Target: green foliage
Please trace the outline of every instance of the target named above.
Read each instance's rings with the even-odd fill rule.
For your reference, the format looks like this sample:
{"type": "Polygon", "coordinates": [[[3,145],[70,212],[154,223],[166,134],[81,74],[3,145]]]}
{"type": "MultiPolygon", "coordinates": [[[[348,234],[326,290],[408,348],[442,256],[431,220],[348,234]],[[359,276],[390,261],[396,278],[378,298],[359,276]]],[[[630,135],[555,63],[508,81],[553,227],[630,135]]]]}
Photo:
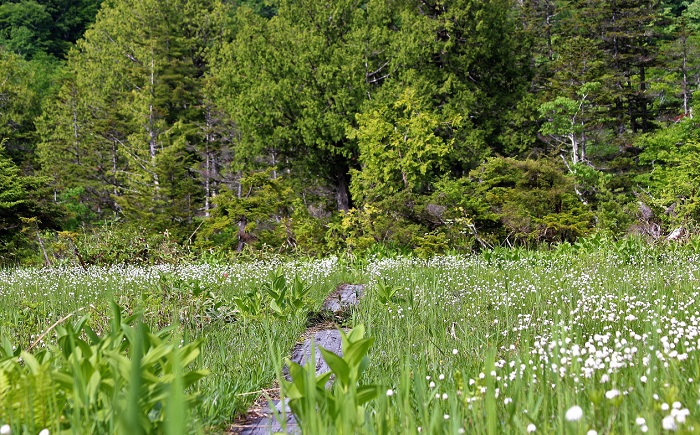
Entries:
{"type": "MultiPolygon", "coordinates": [[[[87,193],[82,199],[100,219],[117,212],[157,231],[169,230],[181,238],[194,231],[193,221],[205,201],[203,184],[199,172],[199,159],[205,155],[211,164],[213,149],[206,149],[214,140],[210,108],[205,108],[203,92],[205,64],[203,55],[217,22],[215,11],[220,4],[213,0],[141,1],[122,0],[105,3],[93,25],[68,58],[66,78],[56,96],[48,102],[40,124],[41,143],[39,150],[44,171],[56,178],[56,187],[59,191],[85,187],[87,193]]],[[[209,165],[207,176],[210,182],[214,172],[209,165]]],[[[210,188],[206,195],[213,196],[210,188]]]]}
{"type": "Polygon", "coordinates": [[[639,158],[641,163],[651,166],[652,171],[637,176],[635,180],[648,189],[649,194],[646,198],[648,203],[654,209],[656,216],[664,222],[665,226],[686,225],[692,222],[697,222],[700,217],[700,200],[697,187],[700,174],[698,167],[700,160],[700,147],[697,136],[695,121],[687,119],[669,128],[640,138],[640,144],[644,149],[639,158]]]}
{"type": "Polygon", "coordinates": [[[66,236],[71,238],[77,250],[85,264],[98,265],[176,263],[188,255],[167,232],[161,233],[155,233],[134,225],[114,223],[106,225],[82,232],[77,235],[67,233],[66,236]]]}
{"type": "Polygon", "coordinates": [[[631,213],[629,211],[629,199],[622,193],[613,189],[611,185],[614,178],[614,175],[597,170],[585,164],[579,164],[572,167],[572,173],[578,195],[586,201],[594,214],[595,226],[597,230],[617,236],[623,235],[632,223],[631,213]]]}
{"type": "Polygon", "coordinates": [[[251,290],[239,296],[234,296],[233,300],[241,315],[245,317],[257,317],[263,313],[265,309],[265,301],[261,292],[256,290],[251,290]]]}
{"type": "Polygon", "coordinates": [[[50,29],[53,23],[50,15],[45,6],[35,1],[22,1],[20,2],[6,2],[0,6],[0,26],[3,30],[0,34],[0,45],[4,46],[9,50],[28,57],[47,51],[50,40],[50,29]]]}
{"type": "Polygon", "coordinates": [[[417,256],[421,258],[426,258],[434,256],[434,255],[443,254],[449,249],[449,245],[446,234],[439,232],[432,233],[427,233],[421,236],[416,236],[414,239],[412,244],[417,247],[413,250],[417,256]]]}
{"type": "Polygon", "coordinates": [[[241,133],[238,161],[249,162],[261,155],[279,154],[303,176],[317,177],[338,187],[340,195],[347,197],[347,179],[347,172],[356,153],[356,142],[346,139],[346,128],[354,123],[354,115],[365,98],[368,85],[363,72],[366,64],[364,60],[365,12],[360,1],[352,0],[338,1],[284,1],[279,4],[276,15],[267,21],[246,7],[237,8],[234,25],[234,39],[215,53],[213,75],[219,85],[215,99],[236,121],[241,133]]]}
{"type": "Polygon", "coordinates": [[[483,166],[473,171],[470,175],[478,181],[477,193],[483,196],[502,225],[502,237],[506,240],[510,239],[527,245],[548,242],[572,241],[592,230],[592,216],[576,195],[572,179],[551,161],[545,160],[516,161],[512,159],[494,158],[488,160],[483,166]]]}
{"type": "MultiPolygon", "coordinates": [[[[276,220],[289,215],[289,209],[291,202],[291,189],[285,185],[283,177],[273,178],[271,171],[255,172],[247,174],[240,179],[237,191],[229,189],[224,190],[213,200],[216,207],[212,212],[211,219],[205,221],[199,235],[198,242],[201,246],[217,246],[224,249],[235,249],[240,252],[244,246],[249,245],[260,248],[263,244],[254,242],[270,236],[274,237],[276,227],[282,224],[276,220]]],[[[276,246],[282,245],[283,241],[276,240],[276,246]]]]}
{"type": "Polygon", "coordinates": [[[19,260],[16,255],[26,249],[33,250],[40,230],[47,228],[56,228],[61,217],[61,210],[56,206],[40,196],[46,194],[47,179],[41,177],[27,176],[23,175],[18,167],[5,155],[3,147],[0,143],[0,262],[9,263],[19,260]]]}
{"type": "MultiPolygon", "coordinates": [[[[533,244],[575,239],[595,228],[620,235],[630,227],[634,194],[650,206],[664,231],[675,225],[691,226],[698,217],[692,104],[699,82],[698,1],[567,1],[457,0],[429,5],[403,0],[280,0],[167,0],[7,0],[0,5],[0,136],[7,156],[19,170],[16,182],[3,182],[8,197],[27,196],[44,211],[11,214],[38,221],[38,230],[58,225],[45,211],[64,209],[63,230],[76,231],[115,218],[208,250],[300,253],[317,255],[333,251],[369,251],[376,242],[411,250],[423,257],[452,250],[487,249],[501,243],[533,244]],[[498,178],[495,161],[518,156],[522,172],[555,179],[549,169],[524,169],[554,153],[566,158],[572,172],[549,186],[532,186],[512,174],[511,187],[492,184],[478,172],[498,178]]],[[[0,226],[5,261],[37,262],[42,238],[13,223],[0,226]]]]}
{"type": "Polygon", "coordinates": [[[195,330],[202,330],[213,324],[230,323],[236,320],[236,311],[231,304],[219,293],[219,289],[215,289],[210,286],[206,287],[198,280],[188,280],[175,276],[171,273],[161,273],[158,284],[157,289],[141,292],[139,303],[146,315],[161,319],[171,314],[178,317],[179,321],[184,325],[195,330]]]}
{"type": "Polygon", "coordinates": [[[423,226],[405,219],[401,212],[404,207],[403,197],[397,195],[391,199],[397,200],[393,207],[381,208],[374,205],[366,205],[360,209],[352,209],[348,212],[342,214],[328,224],[325,240],[330,250],[342,250],[352,252],[361,252],[369,250],[377,243],[387,243],[404,247],[409,246],[415,234],[425,230],[423,226]]]}
{"type": "Polygon", "coordinates": [[[86,194],[86,188],[82,187],[69,188],[63,191],[58,199],[60,204],[65,207],[66,213],[63,228],[68,231],[75,231],[82,225],[94,221],[96,215],[82,199],[86,194]]]}
{"type": "Polygon", "coordinates": [[[348,332],[340,331],[342,343],[342,358],[319,346],[319,350],[331,371],[317,376],[315,372],[317,366],[313,360],[316,352],[312,347],[312,360],[303,367],[296,363],[287,360],[292,381],[281,380],[283,393],[289,400],[289,405],[299,421],[303,431],[315,433],[326,431],[342,434],[353,433],[364,424],[366,405],[378,396],[379,390],[376,385],[362,383],[362,375],[369,366],[369,359],[367,355],[374,339],[364,337],[366,331],[361,323],[348,332]],[[330,390],[325,387],[332,375],[334,379],[330,390]]]}
{"type": "Polygon", "coordinates": [[[353,209],[328,225],[326,241],[330,249],[343,249],[351,251],[366,251],[375,243],[392,243],[398,246],[411,247],[418,256],[427,257],[454,249],[469,251],[476,248],[486,249],[498,243],[515,243],[533,246],[538,244],[571,241],[592,231],[595,217],[602,228],[618,233],[625,230],[628,222],[623,209],[606,186],[607,178],[597,171],[589,172],[583,167],[578,167],[576,176],[565,173],[555,160],[534,160],[522,161],[506,158],[491,158],[470,173],[470,177],[454,180],[446,177],[432,187],[433,191],[429,196],[403,192],[389,196],[380,203],[367,205],[361,209],[353,209]],[[590,203],[584,203],[576,191],[584,183],[587,187],[586,195],[590,203]]]}
{"type": "Polygon", "coordinates": [[[280,317],[287,317],[290,312],[295,312],[305,307],[308,303],[307,295],[311,287],[303,282],[298,276],[295,276],[292,283],[288,285],[283,271],[279,268],[275,273],[270,275],[270,280],[263,285],[263,289],[270,299],[269,306],[275,316],[280,317]]]}
{"type": "Polygon", "coordinates": [[[587,113],[591,110],[590,94],[596,92],[602,85],[598,82],[583,83],[580,88],[576,90],[577,98],[573,99],[565,96],[559,96],[553,101],[543,103],[539,109],[540,115],[546,119],[540,130],[542,134],[552,137],[558,144],[557,148],[562,147],[568,147],[573,165],[586,160],[586,131],[591,119],[587,119],[587,113]]]}
{"type": "MultiPolygon", "coordinates": [[[[115,303],[108,331],[99,337],[87,324],[87,316],[73,323],[56,326],[57,344],[34,354],[19,349],[13,350],[6,337],[0,353],[0,394],[3,399],[0,405],[0,420],[9,423],[13,431],[21,432],[23,428],[31,433],[49,427],[52,432],[69,431],[87,433],[124,431],[130,423],[135,423],[131,429],[141,433],[162,432],[169,418],[191,406],[198,397],[195,393],[183,393],[209,373],[205,370],[185,370],[199,355],[202,341],[181,345],[172,328],[152,332],[134,316],[125,317],[115,303]],[[173,394],[179,400],[167,399],[173,394]]],[[[181,421],[187,421],[187,416],[180,416],[181,421]]]]}
{"type": "Polygon", "coordinates": [[[259,291],[253,290],[233,298],[238,309],[243,316],[254,318],[264,314],[270,313],[276,318],[285,319],[308,308],[310,302],[308,296],[311,286],[304,282],[299,276],[295,276],[292,282],[288,283],[283,270],[279,269],[269,274],[268,279],[259,291]]]}
{"type": "Polygon", "coordinates": [[[453,139],[445,141],[435,133],[439,130],[459,127],[460,116],[447,120],[440,119],[420,97],[415,88],[405,88],[392,106],[357,115],[358,129],[350,132],[349,136],[358,140],[360,170],[352,171],[351,193],[358,204],[375,203],[400,191],[416,192],[425,191],[429,186],[429,180],[446,168],[448,155],[452,149],[453,139]]]}
{"type": "Polygon", "coordinates": [[[278,230],[286,232],[284,235],[289,242],[289,232],[291,232],[293,238],[292,242],[295,250],[311,255],[323,253],[325,251],[324,238],[326,230],[323,225],[323,219],[311,216],[308,207],[300,200],[295,200],[292,205],[292,214],[288,221],[284,221],[278,230]]]}
{"type": "MultiPolygon", "coordinates": [[[[29,169],[35,160],[33,154],[36,138],[34,122],[40,111],[40,98],[45,89],[46,81],[51,80],[50,75],[43,71],[45,65],[39,61],[30,62],[23,59],[19,56],[6,50],[0,42],[0,143],[4,146],[7,153],[22,169],[29,169]]],[[[0,5],[1,9],[6,5],[0,5]]]]}
{"type": "Polygon", "coordinates": [[[385,281],[379,281],[376,286],[376,292],[375,296],[377,301],[384,305],[391,304],[395,304],[403,301],[399,293],[400,287],[390,284],[385,281]]]}
{"type": "Polygon", "coordinates": [[[81,36],[89,24],[93,22],[102,0],[81,0],[77,1],[59,0],[11,0],[3,3],[0,8],[0,46],[4,46],[9,50],[29,58],[39,56],[43,54],[50,54],[59,58],[65,56],[74,42],[81,36]]]}

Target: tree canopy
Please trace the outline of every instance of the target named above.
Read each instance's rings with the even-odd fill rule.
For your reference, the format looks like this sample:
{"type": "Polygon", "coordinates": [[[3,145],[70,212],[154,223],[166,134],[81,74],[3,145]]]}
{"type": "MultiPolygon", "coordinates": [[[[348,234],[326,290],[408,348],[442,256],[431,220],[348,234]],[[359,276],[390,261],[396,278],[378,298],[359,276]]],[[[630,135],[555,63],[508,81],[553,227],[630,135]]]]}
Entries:
{"type": "MultiPolygon", "coordinates": [[[[2,193],[8,211],[32,203],[35,211],[19,213],[29,220],[51,204],[62,218],[50,225],[66,229],[87,228],[104,221],[135,223],[200,247],[300,249],[317,253],[325,249],[357,249],[375,241],[431,251],[454,247],[477,249],[501,243],[534,243],[570,240],[592,231],[662,233],[676,226],[696,228],[697,130],[693,110],[700,80],[700,3],[675,0],[594,0],[583,2],[556,0],[339,0],[224,1],[220,0],[50,0],[10,0],[0,5],[0,135],[4,146],[2,193]]],[[[5,221],[6,234],[19,234],[20,226],[5,221]]]]}

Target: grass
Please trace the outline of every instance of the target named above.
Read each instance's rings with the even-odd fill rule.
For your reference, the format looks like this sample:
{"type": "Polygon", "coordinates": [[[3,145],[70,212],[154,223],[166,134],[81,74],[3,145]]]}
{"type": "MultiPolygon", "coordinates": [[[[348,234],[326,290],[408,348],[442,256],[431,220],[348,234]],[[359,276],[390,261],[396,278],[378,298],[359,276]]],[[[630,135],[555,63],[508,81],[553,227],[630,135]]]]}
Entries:
{"type": "MultiPolygon", "coordinates": [[[[365,336],[375,339],[360,383],[378,387],[380,395],[359,409],[365,415],[351,419],[354,427],[333,426],[336,433],[554,433],[559,434],[660,433],[669,428],[688,433],[700,431],[700,351],[700,310],[695,303],[700,293],[700,258],[692,248],[661,248],[626,242],[602,247],[583,244],[542,251],[498,250],[479,256],[447,256],[424,260],[412,258],[367,258],[351,263],[335,259],[289,262],[271,261],[231,265],[203,264],[82,270],[74,268],[8,270],[0,272],[0,326],[3,337],[19,337],[15,344],[27,348],[52,324],[68,313],[90,314],[89,324],[98,332],[108,324],[111,299],[132,311],[142,310],[144,322],[154,328],[178,323],[183,341],[203,340],[202,352],[194,368],[208,368],[212,374],[196,384],[202,395],[192,410],[192,431],[217,432],[257,399],[255,392],[270,386],[285,356],[306,327],[307,313],[317,309],[326,295],[342,282],[366,282],[368,293],[345,326],[365,325],[365,336]],[[282,265],[288,278],[298,274],[311,286],[307,306],[284,317],[267,315],[229,317],[235,297],[261,289],[270,272],[282,265]],[[581,407],[581,418],[571,419],[573,411],[574,407],[581,407]]],[[[323,415],[311,415],[316,421],[308,428],[328,423],[323,415]]],[[[51,332],[35,348],[51,344],[51,332]]]]}
{"type": "MultiPolygon", "coordinates": [[[[338,284],[349,280],[345,266],[333,258],[311,262],[292,262],[284,265],[285,273],[290,276],[298,275],[311,286],[308,308],[297,311],[285,319],[268,316],[241,318],[230,323],[226,317],[216,318],[217,310],[207,310],[211,299],[221,304],[218,311],[224,313],[235,308],[232,301],[235,296],[260,289],[270,273],[280,266],[280,261],[255,262],[228,266],[203,264],[176,266],[91,268],[86,271],[78,268],[4,270],[0,274],[0,335],[13,338],[13,345],[26,349],[52,324],[68,313],[88,314],[90,326],[99,334],[107,327],[111,310],[110,301],[115,300],[129,312],[142,312],[144,322],[154,328],[167,327],[175,321],[181,325],[183,340],[188,342],[203,338],[202,354],[196,366],[208,368],[214,374],[200,382],[201,400],[194,411],[196,425],[204,428],[223,427],[252,403],[258,397],[247,393],[268,387],[275,378],[275,364],[268,357],[271,341],[280,353],[288,351],[306,327],[306,311],[318,308],[327,294],[338,284]],[[194,289],[205,290],[196,298],[194,289]]],[[[51,333],[38,342],[35,350],[51,344],[55,337],[51,333]]]]}
{"type": "Polygon", "coordinates": [[[700,258],[691,253],[645,252],[643,256],[621,256],[611,250],[588,253],[533,252],[515,260],[495,258],[488,262],[482,257],[440,257],[426,262],[408,259],[390,259],[375,263],[368,273],[370,290],[355,321],[368,325],[368,335],[376,338],[367,377],[394,393],[377,406],[382,411],[372,416],[367,432],[382,427],[392,431],[412,433],[422,428],[430,433],[526,433],[529,427],[539,433],[642,433],[644,428],[654,433],[663,429],[663,419],[673,415],[674,426],[687,431],[700,430],[697,420],[700,331],[697,305],[700,258]],[[379,304],[372,294],[388,284],[400,289],[395,303],[379,304]],[[584,415],[578,421],[567,421],[565,412],[573,406],[581,406],[584,415]]]}

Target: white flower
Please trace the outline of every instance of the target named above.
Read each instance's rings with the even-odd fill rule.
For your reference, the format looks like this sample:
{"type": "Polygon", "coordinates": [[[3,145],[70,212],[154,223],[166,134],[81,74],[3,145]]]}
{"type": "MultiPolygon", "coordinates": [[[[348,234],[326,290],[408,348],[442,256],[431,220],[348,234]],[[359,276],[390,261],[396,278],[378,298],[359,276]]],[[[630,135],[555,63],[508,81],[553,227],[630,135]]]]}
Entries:
{"type": "Polygon", "coordinates": [[[646,383],[648,379],[646,375],[642,375],[640,379],[642,383],[646,383]]]}
{"type": "Polygon", "coordinates": [[[671,415],[664,417],[662,421],[662,425],[663,429],[671,431],[673,431],[677,430],[677,427],[675,418],[671,415]]]}
{"type": "Polygon", "coordinates": [[[645,418],[641,417],[637,417],[635,420],[635,422],[638,426],[642,426],[646,424],[646,422],[645,418]]]}
{"type": "Polygon", "coordinates": [[[448,394],[447,393],[443,393],[442,395],[442,399],[445,400],[449,399],[448,398],[448,394]]]}
{"type": "Polygon", "coordinates": [[[438,378],[438,379],[442,381],[443,380],[445,379],[445,375],[444,374],[440,374],[438,378]]]}
{"type": "Polygon", "coordinates": [[[680,410],[674,407],[675,408],[671,410],[671,416],[673,416],[678,423],[685,423],[686,419],[686,418],[690,413],[690,412],[687,408],[685,409],[680,410]]]}
{"type": "Polygon", "coordinates": [[[640,427],[640,431],[644,433],[648,432],[648,426],[645,424],[640,427]]]}
{"type": "Polygon", "coordinates": [[[435,382],[431,381],[429,385],[430,388],[434,388],[436,386],[435,382]]]}
{"type": "Polygon", "coordinates": [[[615,397],[619,396],[620,392],[620,391],[616,389],[612,389],[612,390],[606,392],[605,394],[606,398],[611,399],[615,398],[615,397]]]}
{"type": "Polygon", "coordinates": [[[458,348],[457,350],[456,348],[452,350],[453,355],[457,355],[458,353],[458,348]]]}
{"type": "Polygon", "coordinates": [[[41,430],[38,435],[50,435],[50,431],[46,428],[45,428],[41,430]]]}
{"type": "Polygon", "coordinates": [[[536,430],[536,426],[533,424],[531,423],[527,426],[526,431],[529,433],[535,432],[536,430]]]}
{"type": "Polygon", "coordinates": [[[443,416],[445,420],[447,420],[451,417],[447,414],[443,414],[445,415],[443,416]]]}
{"type": "Polygon", "coordinates": [[[389,397],[393,396],[394,393],[392,389],[388,389],[386,392],[386,395],[389,397]]]}
{"type": "Polygon", "coordinates": [[[0,427],[0,434],[5,435],[11,434],[11,429],[10,425],[6,424],[0,427]]]}
{"type": "Polygon", "coordinates": [[[667,403],[663,403],[661,406],[661,408],[664,412],[665,411],[669,410],[670,407],[669,406],[667,403]]]}
{"type": "Polygon", "coordinates": [[[583,411],[581,407],[576,405],[567,410],[565,416],[566,420],[571,421],[577,421],[581,419],[583,415],[583,411]]]}
{"type": "Polygon", "coordinates": [[[587,432],[587,435],[598,435],[598,432],[595,430],[592,429],[587,432]]]}

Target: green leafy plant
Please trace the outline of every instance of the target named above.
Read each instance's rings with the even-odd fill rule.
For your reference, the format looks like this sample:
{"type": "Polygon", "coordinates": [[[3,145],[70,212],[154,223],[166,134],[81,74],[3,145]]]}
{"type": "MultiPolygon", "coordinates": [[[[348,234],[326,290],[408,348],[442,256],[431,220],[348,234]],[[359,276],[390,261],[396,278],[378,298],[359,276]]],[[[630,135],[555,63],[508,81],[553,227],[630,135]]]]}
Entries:
{"type": "Polygon", "coordinates": [[[301,424],[302,430],[314,433],[319,430],[337,433],[354,433],[357,427],[364,423],[366,404],[378,396],[378,386],[371,384],[361,385],[361,376],[368,367],[370,362],[367,355],[375,338],[364,338],[365,330],[362,324],[357,326],[347,333],[340,331],[342,343],[342,357],[319,346],[320,353],[332,371],[319,375],[315,373],[315,363],[313,359],[316,349],[311,349],[312,361],[304,367],[287,359],[292,381],[282,380],[282,387],[284,394],[289,400],[289,406],[301,424]],[[328,390],[325,385],[334,377],[332,387],[328,390]]]}
{"type": "Polygon", "coordinates": [[[307,285],[296,275],[291,285],[288,284],[283,271],[279,269],[270,275],[270,281],[263,285],[263,289],[270,299],[269,306],[276,317],[286,317],[293,311],[301,309],[306,305],[306,297],[311,287],[307,285]]]}
{"type": "Polygon", "coordinates": [[[188,389],[208,374],[207,370],[185,370],[200,354],[201,340],[182,345],[172,326],[155,332],[140,321],[139,315],[123,316],[120,307],[113,302],[110,326],[107,332],[100,337],[87,323],[89,317],[85,316],[74,323],[56,326],[57,343],[35,353],[13,348],[6,338],[0,352],[0,419],[19,433],[25,430],[36,432],[44,428],[51,428],[57,431],[68,430],[74,433],[111,433],[128,431],[140,433],[166,432],[166,421],[171,417],[184,421],[185,416],[174,414],[181,413],[197,399],[197,393],[184,394],[188,389]]]}
{"type": "Polygon", "coordinates": [[[391,303],[398,303],[404,300],[398,296],[399,287],[389,284],[385,281],[381,281],[377,283],[376,290],[376,297],[379,302],[384,305],[391,303]]]}
{"type": "Polygon", "coordinates": [[[233,300],[237,308],[242,315],[250,317],[255,317],[261,314],[264,308],[264,304],[263,295],[258,291],[253,290],[245,293],[240,296],[235,296],[233,300]]]}
{"type": "Polygon", "coordinates": [[[209,288],[204,286],[199,280],[191,281],[175,277],[171,274],[164,273],[160,275],[159,285],[162,291],[162,298],[166,301],[176,301],[179,308],[181,321],[187,320],[193,326],[200,329],[216,321],[231,322],[235,320],[236,314],[232,304],[209,288]]]}

